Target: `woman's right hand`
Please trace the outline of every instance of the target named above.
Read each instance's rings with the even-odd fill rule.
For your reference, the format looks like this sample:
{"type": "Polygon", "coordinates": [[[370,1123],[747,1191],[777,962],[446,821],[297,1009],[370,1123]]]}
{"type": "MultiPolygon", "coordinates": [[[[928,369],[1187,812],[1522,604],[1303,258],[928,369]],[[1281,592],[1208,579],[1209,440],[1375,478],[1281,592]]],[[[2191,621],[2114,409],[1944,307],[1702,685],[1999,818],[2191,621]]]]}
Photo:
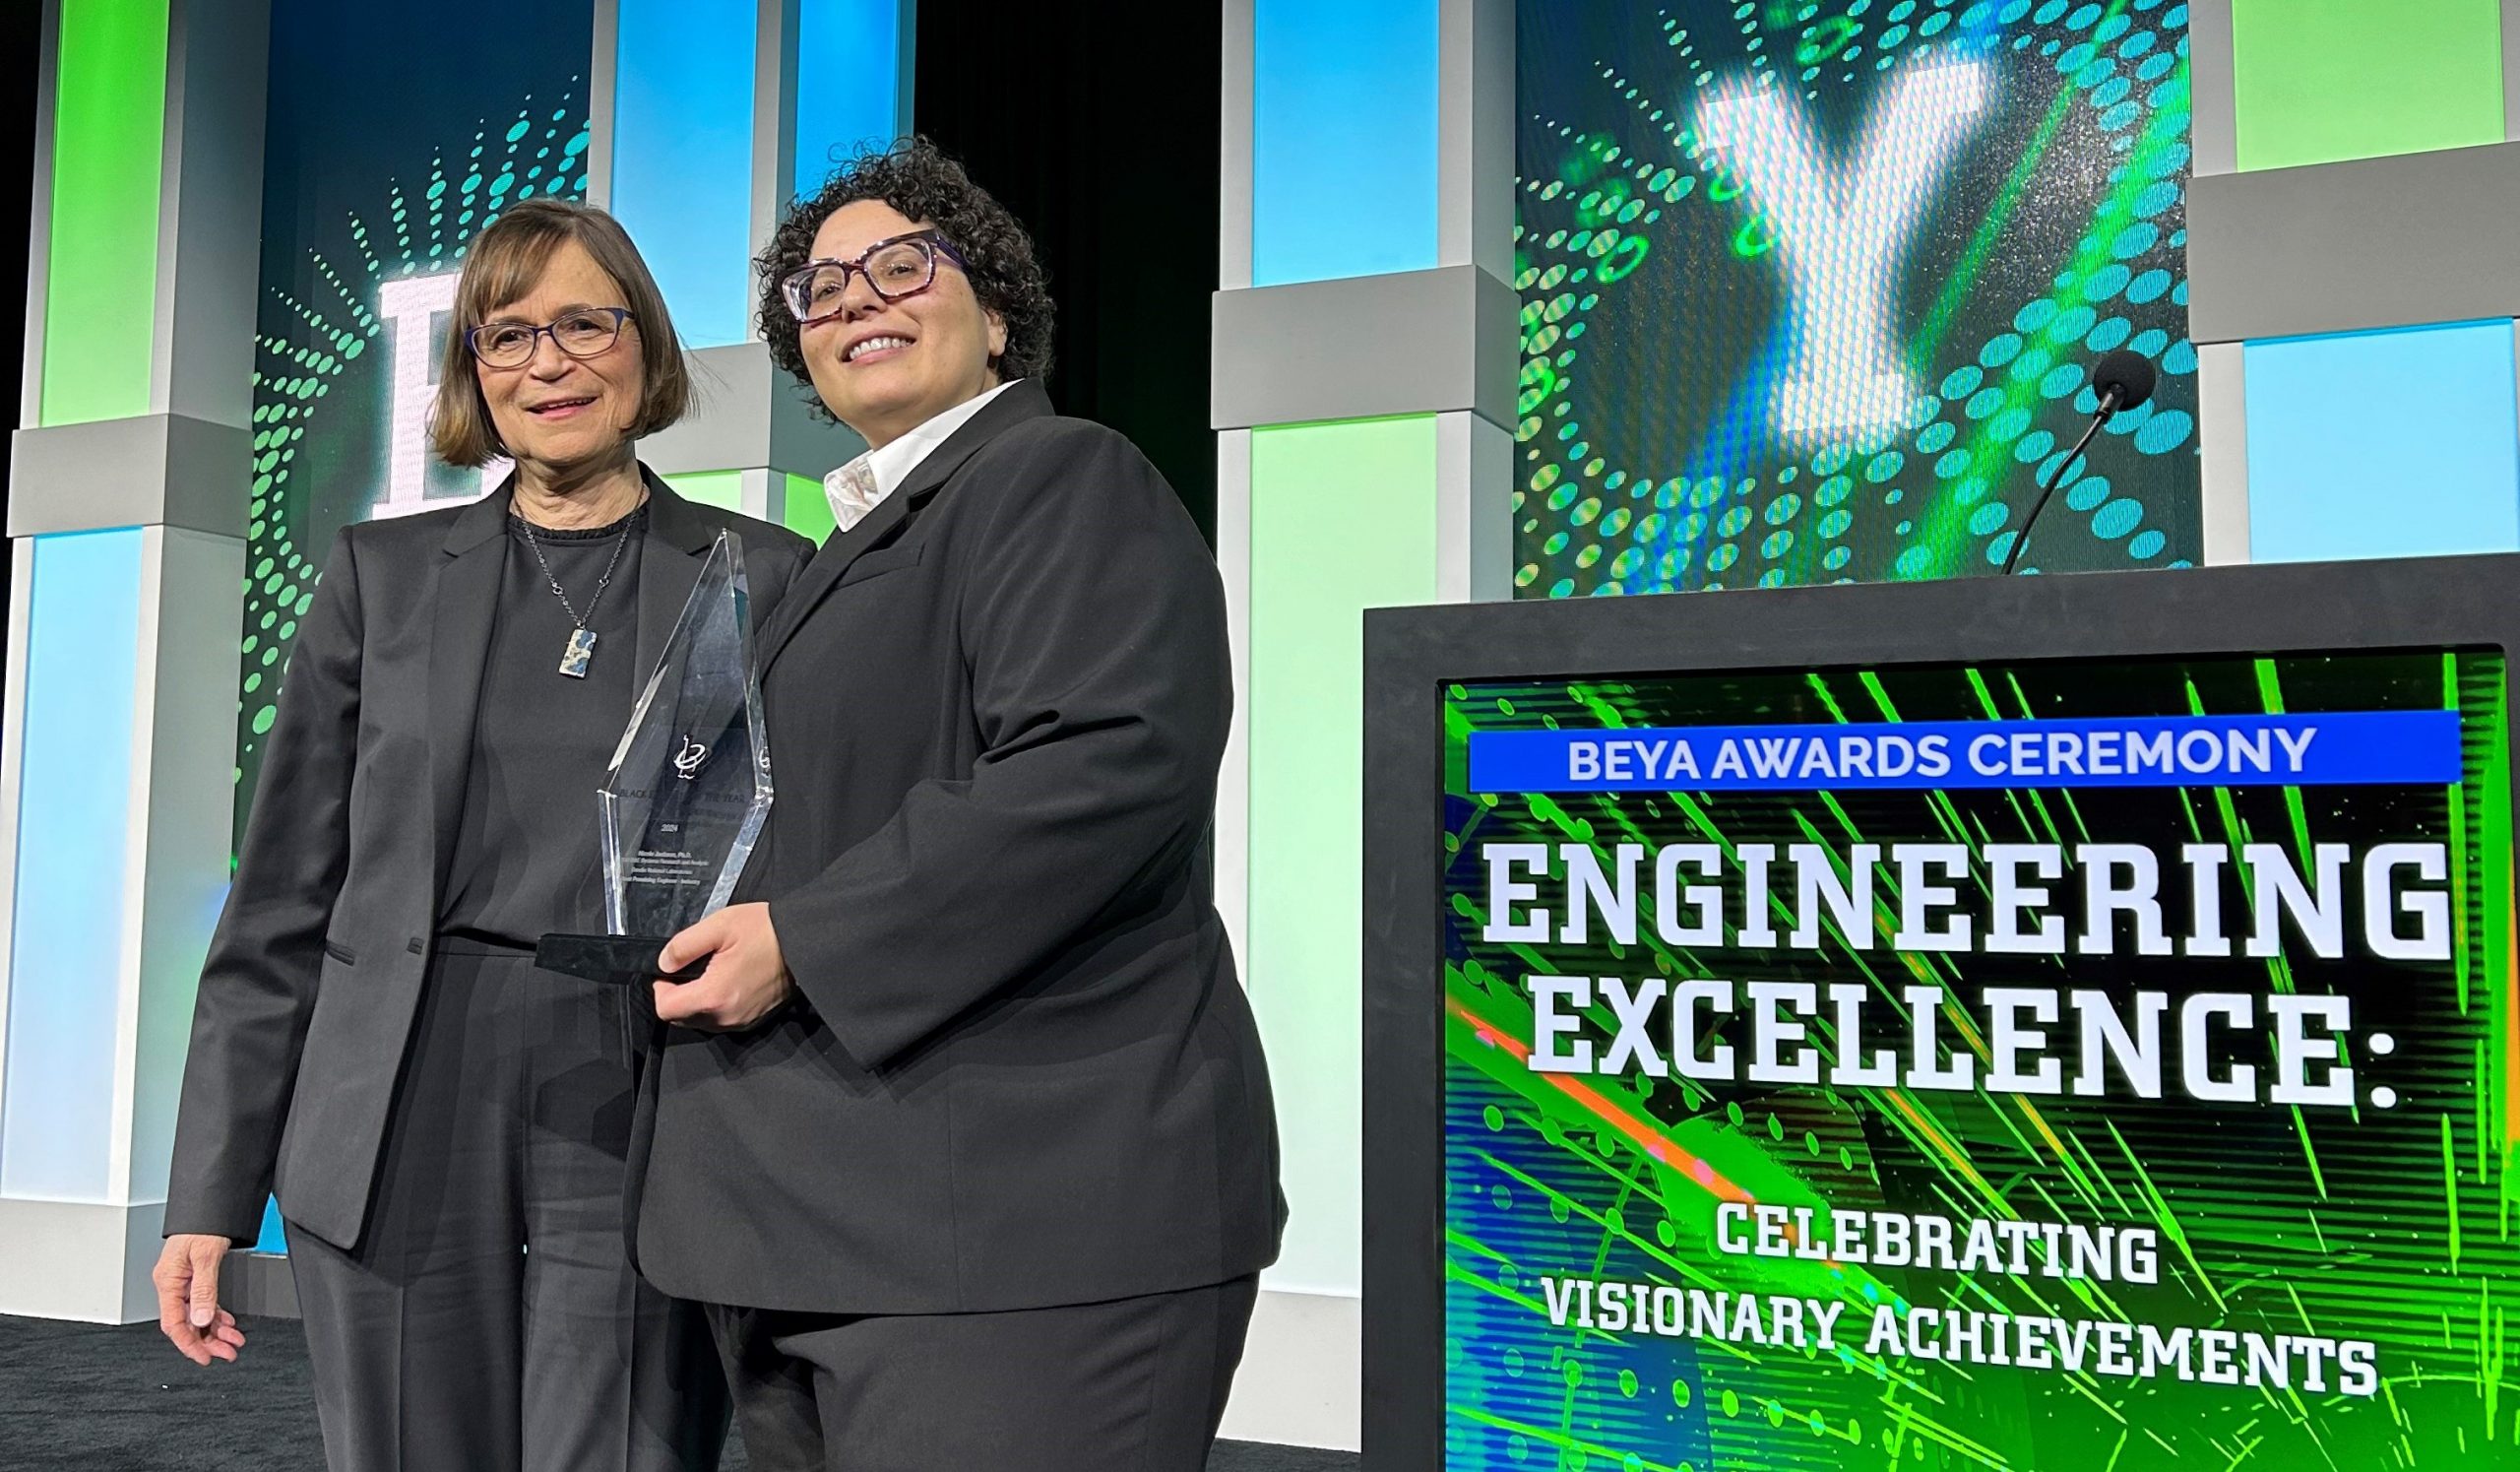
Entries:
{"type": "Polygon", "coordinates": [[[185,1358],[206,1367],[214,1358],[234,1363],[245,1340],[232,1314],[219,1307],[218,1282],[221,1263],[231,1245],[227,1237],[213,1235],[179,1234],[168,1237],[152,1276],[159,1302],[161,1330],[185,1358]]]}

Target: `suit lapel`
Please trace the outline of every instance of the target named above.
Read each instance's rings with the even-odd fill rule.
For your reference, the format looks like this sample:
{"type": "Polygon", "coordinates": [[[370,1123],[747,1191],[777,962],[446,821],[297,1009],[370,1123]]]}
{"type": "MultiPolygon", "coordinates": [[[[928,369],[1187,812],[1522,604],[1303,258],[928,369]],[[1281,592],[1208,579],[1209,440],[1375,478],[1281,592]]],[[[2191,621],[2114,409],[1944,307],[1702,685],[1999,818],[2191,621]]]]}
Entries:
{"type": "Polygon", "coordinates": [[[513,478],[496,491],[469,505],[456,519],[443,545],[434,592],[433,622],[428,661],[428,743],[432,800],[435,894],[442,896],[468,776],[478,701],[505,565],[506,524],[513,487],[513,478]]]}
{"type": "Polygon", "coordinates": [[[851,530],[831,539],[788,587],[762,642],[760,660],[765,672],[814,608],[829,595],[858,556],[884,542],[918,503],[941,489],[954,472],[989,440],[1018,422],[1054,413],[1047,396],[1037,380],[1018,381],[980,410],[914,468],[905,481],[851,530]]]}
{"type": "Polygon", "coordinates": [[[888,496],[850,530],[833,537],[793,579],[758,641],[760,664],[765,672],[810,608],[825,597],[859,554],[884,539],[906,519],[913,499],[906,485],[902,491],[888,496]]]}

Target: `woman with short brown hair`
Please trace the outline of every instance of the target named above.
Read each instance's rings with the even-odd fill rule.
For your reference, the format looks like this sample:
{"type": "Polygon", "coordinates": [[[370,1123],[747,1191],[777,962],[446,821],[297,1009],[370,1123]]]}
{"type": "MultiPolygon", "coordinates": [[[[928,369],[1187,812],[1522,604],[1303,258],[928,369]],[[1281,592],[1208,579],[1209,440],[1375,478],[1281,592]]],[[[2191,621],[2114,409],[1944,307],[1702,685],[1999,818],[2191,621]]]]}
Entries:
{"type": "Polygon", "coordinates": [[[636,440],[678,419],[689,400],[688,377],[664,303],[626,233],[601,212],[554,199],[517,203],[473,240],[459,281],[430,432],[440,457],[458,465],[514,462],[500,488],[470,505],[345,528],[296,639],[227,903],[200,982],[157,1276],[163,1331],[196,1364],[234,1359],[244,1340],[217,1293],[222,1256],[256,1238],[267,1195],[278,1189],[331,1469],[601,1472],[714,1467],[727,1422],[724,1392],[697,1317],[638,1279],[622,1240],[624,1166],[648,1019],[631,993],[536,968],[533,946],[544,932],[602,930],[596,792],[639,691],[722,530],[738,534],[755,612],[767,611],[811,546],[786,530],[683,499],[636,460],[636,440]]]}

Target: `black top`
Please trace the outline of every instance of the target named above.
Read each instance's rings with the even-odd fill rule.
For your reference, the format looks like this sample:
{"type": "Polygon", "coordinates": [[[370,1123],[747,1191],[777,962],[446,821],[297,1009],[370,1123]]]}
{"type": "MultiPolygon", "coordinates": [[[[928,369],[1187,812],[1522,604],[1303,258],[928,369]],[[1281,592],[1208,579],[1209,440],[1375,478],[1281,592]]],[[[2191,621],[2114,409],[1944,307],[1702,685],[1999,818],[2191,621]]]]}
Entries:
{"type": "Polygon", "coordinates": [[[597,793],[635,700],[638,582],[648,510],[644,503],[628,517],[601,528],[564,531],[536,527],[511,512],[492,638],[482,677],[467,790],[449,864],[440,931],[530,947],[546,931],[604,931],[597,793]],[[559,671],[577,623],[549,584],[555,578],[598,640],[583,678],[559,671]]]}
{"type": "MultiPolygon", "coordinates": [[[[345,525],[335,537],[309,609],[300,621],[226,901],[200,974],[162,1229],[253,1241],[275,1189],[291,1226],[348,1251],[361,1243],[398,1104],[394,1093],[418,1011],[470,780],[484,681],[511,545],[507,490],[459,506],[345,525]]],[[[788,530],[681,497],[652,473],[635,598],[621,600],[635,626],[633,667],[653,666],[722,531],[739,533],[756,612],[767,621],[812,545],[788,530]]],[[[593,668],[601,673],[618,653],[607,634],[593,668]]]]}

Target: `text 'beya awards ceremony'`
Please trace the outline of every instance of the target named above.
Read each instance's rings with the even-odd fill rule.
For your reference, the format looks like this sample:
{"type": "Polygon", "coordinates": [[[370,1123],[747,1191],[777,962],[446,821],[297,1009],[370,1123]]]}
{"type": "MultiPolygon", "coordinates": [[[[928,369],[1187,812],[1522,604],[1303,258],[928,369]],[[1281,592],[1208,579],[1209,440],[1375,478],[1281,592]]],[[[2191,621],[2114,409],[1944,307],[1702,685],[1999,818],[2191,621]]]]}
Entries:
{"type": "Polygon", "coordinates": [[[2520,0],[13,0],[0,6],[0,279],[27,282],[0,521],[0,1472],[2520,1472],[2520,0]]]}

